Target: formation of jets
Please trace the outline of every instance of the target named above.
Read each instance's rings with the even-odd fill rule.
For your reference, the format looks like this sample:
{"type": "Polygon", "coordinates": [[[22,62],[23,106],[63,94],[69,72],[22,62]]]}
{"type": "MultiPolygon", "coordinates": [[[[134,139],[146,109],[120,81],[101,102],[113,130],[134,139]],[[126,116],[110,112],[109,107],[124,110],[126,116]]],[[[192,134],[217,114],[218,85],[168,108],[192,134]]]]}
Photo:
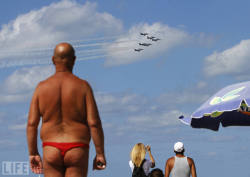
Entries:
{"type": "MultiPolygon", "coordinates": [[[[158,40],[162,40],[153,36],[149,36],[149,33],[145,33],[141,32],[140,35],[145,36],[147,36],[147,39],[151,40],[155,42],[157,42],[158,40]]],[[[137,43],[141,46],[145,46],[147,47],[153,44],[150,43],[137,43]]],[[[138,49],[134,49],[134,51],[139,52],[145,49],[139,48],[138,49]]]]}

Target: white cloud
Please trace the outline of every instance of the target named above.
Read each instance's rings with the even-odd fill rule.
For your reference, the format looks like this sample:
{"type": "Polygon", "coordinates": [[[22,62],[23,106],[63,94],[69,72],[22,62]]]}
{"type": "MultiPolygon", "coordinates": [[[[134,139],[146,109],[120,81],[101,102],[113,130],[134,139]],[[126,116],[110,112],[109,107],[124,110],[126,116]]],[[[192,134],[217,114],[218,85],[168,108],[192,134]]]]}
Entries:
{"type": "Polygon", "coordinates": [[[133,93],[123,93],[117,94],[105,93],[97,92],[96,95],[96,100],[101,113],[104,114],[115,114],[113,115],[120,114],[129,114],[138,112],[142,111],[143,107],[147,104],[148,99],[144,97],[133,93]]]}
{"type": "Polygon", "coordinates": [[[219,154],[217,152],[211,151],[206,153],[208,154],[206,155],[213,157],[215,157],[219,154]]]}
{"type": "Polygon", "coordinates": [[[105,47],[109,56],[105,63],[108,66],[118,65],[131,63],[136,61],[143,60],[161,55],[172,48],[178,46],[187,42],[192,37],[188,33],[180,29],[174,28],[164,24],[160,23],[155,23],[151,25],[147,24],[139,24],[134,26],[129,30],[127,34],[123,36],[118,38],[114,43],[105,47]],[[162,39],[156,42],[149,39],[145,36],[140,35],[140,32],[144,32],[149,33],[149,36],[153,36],[162,39]],[[138,42],[145,43],[150,43],[153,45],[146,47],[140,46],[138,42]],[[134,49],[136,48],[144,48],[144,50],[140,52],[135,52],[134,49]]]}
{"type": "MultiPolygon", "coordinates": [[[[6,116],[6,113],[2,112],[0,112],[0,123],[2,123],[2,122],[6,116]]],[[[0,100],[1,100],[1,99],[0,98],[0,100]]]]}
{"type": "Polygon", "coordinates": [[[127,121],[124,123],[120,123],[115,126],[113,126],[112,131],[116,133],[116,135],[120,136],[124,135],[125,136],[131,135],[131,132],[138,133],[143,133],[152,134],[150,135],[161,133],[163,132],[169,134],[178,131],[178,127],[176,127],[176,126],[181,124],[177,117],[182,114],[180,111],[176,110],[171,110],[159,111],[159,110],[154,112],[150,111],[146,113],[144,112],[139,113],[141,114],[133,115],[127,117],[127,121]]]}
{"type": "MultiPolygon", "coordinates": [[[[168,127],[177,125],[181,124],[177,117],[187,114],[187,111],[190,111],[190,107],[198,108],[198,106],[208,99],[209,95],[205,93],[205,88],[207,87],[207,83],[203,81],[196,83],[192,88],[186,89],[182,89],[185,91],[174,91],[162,94],[153,98],[132,93],[121,93],[117,94],[107,93],[103,93],[97,92],[96,97],[101,116],[104,120],[108,120],[114,118],[113,127],[117,126],[116,130],[115,130],[117,134],[123,134],[127,132],[135,129],[139,131],[143,131],[150,127],[153,129],[160,127],[168,127]],[[119,118],[123,123],[125,120],[125,124],[120,125],[120,120],[118,126],[115,122],[115,118],[119,118]]],[[[193,112],[188,112],[189,115],[193,112]]]]}
{"type": "Polygon", "coordinates": [[[216,135],[218,136],[213,136],[209,138],[210,141],[215,142],[226,142],[230,141],[231,142],[237,139],[237,137],[235,136],[228,135],[220,136],[216,135]]]}
{"type": "Polygon", "coordinates": [[[127,132],[133,130],[140,132],[155,130],[155,128],[174,126],[182,123],[177,118],[184,113],[178,110],[178,105],[175,105],[176,109],[169,108],[165,106],[163,102],[157,101],[157,99],[132,93],[122,93],[118,94],[106,93],[96,93],[96,98],[100,112],[100,114],[103,119],[104,124],[106,128],[113,127],[111,132],[115,132],[117,136],[118,135],[123,135],[127,132]],[[106,125],[107,120],[113,120],[111,126],[110,124],[106,125]]]}
{"type": "Polygon", "coordinates": [[[53,70],[54,70],[52,66],[33,66],[35,67],[27,68],[22,68],[15,71],[9,76],[5,79],[5,80],[1,85],[0,103],[2,104],[7,103],[14,103],[26,101],[30,99],[35,88],[38,83],[53,74],[53,70]]]}
{"type": "MultiPolygon", "coordinates": [[[[182,89],[185,91],[174,92],[164,93],[159,96],[157,100],[159,103],[168,107],[180,107],[178,106],[185,107],[186,104],[186,108],[187,107],[193,104],[198,105],[204,102],[208,99],[210,95],[206,93],[203,92],[203,90],[195,89],[188,90],[182,89]]],[[[200,86],[199,84],[198,86],[200,86]]]]}
{"type": "Polygon", "coordinates": [[[31,93],[23,93],[25,94],[21,93],[23,94],[0,94],[0,102],[1,104],[14,103],[22,102],[26,100],[29,100],[31,97],[31,93]]]}
{"type": "Polygon", "coordinates": [[[203,81],[199,81],[197,84],[197,88],[200,89],[205,88],[207,85],[207,83],[203,81]]]}
{"type": "Polygon", "coordinates": [[[164,127],[172,125],[180,124],[180,122],[178,119],[178,117],[183,113],[177,110],[170,110],[172,111],[154,112],[153,112],[149,114],[141,114],[137,116],[130,116],[128,119],[129,123],[131,123],[131,124],[139,129],[139,128],[143,129],[152,127],[150,128],[164,127]]]}
{"type": "Polygon", "coordinates": [[[250,72],[248,72],[250,68],[249,62],[250,54],[250,39],[246,40],[243,40],[238,44],[228,49],[221,52],[215,52],[211,55],[205,58],[204,71],[207,76],[214,76],[224,74],[228,74],[243,75],[250,72]]]}
{"type": "MultiPolygon", "coordinates": [[[[27,123],[28,113],[20,116],[16,116],[13,122],[10,122],[9,126],[8,127],[9,130],[20,131],[24,131],[26,129],[27,123]]],[[[41,125],[40,123],[39,125],[41,125]]]]}
{"type": "MultiPolygon", "coordinates": [[[[14,20],[2,26],[0,33],[0,57],[1,61],[0,64],[2,67],[6,65],[18,65],[44,62],[45,58],[43,53],[43,58],[39,57],[41,54],[39,51],[35,62],[34,57],[30,58],[30,53],[23,53],[21,52],[37,49],[52,47],[57,43],[62,41],[77,40],[89,37],[111,34],[114,35],[122,31],[122,25],[121,21],[117,19],[110,14],[105,12],[101,13],[96,10],[96,3],[87,2],[83,5],[71,0],[63,0],[57,3],[53,3],[40,9],[31,11],[26,14],[20,15],[14,20]],[[18,52],[23,54],[17,60],[18,52]],[[6,56],[8,60],[3,61],[6,56]],[[11,57],[10,55],[16,54],[11,57]]],[[[52,52],[44,50],[45,53],[52,52]]]]}
{"type": "Polygon", "coordinates": [[[202,32],[200,33],[199,33],[195,35],[193,35],[194,39],[193,37],[194,40],[195,38],[194,43],[200,44],[198,45],[206,47],[211,47],[219,38],[220,37],[216,36],[202,32]]]}
{"type": "Polygon", "coordinates": [[[73,0],[62,0],[41,8],[37,10],[33,10],[28,13],[20,15],[17,18],[2,26],[0,33],[0,67],[34,64],[49,64],[54,46],[58,43],[64,41],[69,41],[77,48],[76,52],[80,60],[89,59],[95,59],[106,58],[105,65],[110,66],[132,63],[136,61],[152,58],[156,58],[173,48],[189,42],[211,44],[214,39],[201,32],[199,36],[189,35],[184,29],[180,28],[171,27],[165,24],[159,23],[154,23],[150,25],[146,23],[137,24],[131,28],[127,33],[121,36],[121,33],[125,31],[121,21],[110,14],[106,12],[97,12],[97,3],[86,2],[85,4],[81,4],[73,0]],[[154,42],[139,34],[141,32],[146,32],[153,36],[160,38],[161,40],[154,42]],[[139,46],[140,41],[154,44],[148,47],[139,46]],[[145,48],[140,52],[135,52],[133,48],[145,48]],[[99,38],[107,40],[95,40],[99,38]]]}
{"type": "Polygon", "coordinates": [[[18,124],[12,125],[8,127],[10,130],[21,130],[22,131],[26,129],[26,123],[22,123],[24,124],[18,124]]]}
{"type": "Polygon", "coordinates": [[[0,142],[0,147],[2,148],[6,148],[4,149],[15,146],[18,144],[17,142],[13,140],[8,140],[10,139],[6,140],[8,139],[1,139],[0,142]]]}
{"type": "Polygon", "coordinates": [[[2,86],[4,90],[8,93],[21,93],[29,91],[33,91],[37,84],[48,77],[53,74],[54,70],[53,66],[36,66],[28,68],[23,68],[19,69],[14,72],[8,77],[7,77],[2,86]]]}

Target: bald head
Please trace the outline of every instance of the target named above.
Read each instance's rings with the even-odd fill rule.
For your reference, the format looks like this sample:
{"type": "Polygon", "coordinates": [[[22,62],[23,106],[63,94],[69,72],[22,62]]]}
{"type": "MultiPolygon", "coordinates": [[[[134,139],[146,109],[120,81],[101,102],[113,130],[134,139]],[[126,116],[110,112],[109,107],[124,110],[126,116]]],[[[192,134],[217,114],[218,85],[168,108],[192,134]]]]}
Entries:
{"type": "Polygon", "coordinates": [[[59,65],[63,65],[70,70],[72,70],[75,60],[75,52],[73,46],[68,43],[61,43],[57,45],[54,50],[54,54],[52,59],[54,64],[57,66],[59,65]]]}
{"type": "Polygon", "coordinates": [[[56,58],[67,59],[71,59],[75,57],[75,52],[72,46],[68,43],[61,43],[57,45],[54,50],[54,57],[56,58]]]}

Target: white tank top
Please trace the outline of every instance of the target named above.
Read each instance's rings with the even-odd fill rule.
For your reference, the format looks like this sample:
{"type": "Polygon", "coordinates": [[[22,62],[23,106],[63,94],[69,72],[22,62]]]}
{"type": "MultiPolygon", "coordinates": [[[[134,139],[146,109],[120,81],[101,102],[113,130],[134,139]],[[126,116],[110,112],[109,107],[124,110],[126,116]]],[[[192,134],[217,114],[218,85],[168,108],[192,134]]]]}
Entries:
{"type": "Polygon", "coordinates": [[[183,158],[177,157],[175,155],[175,160],[173,169],[171,171],[172,177],[190,177],[190,167],[188,163],[187,157],[181,157],[183,158]]]}

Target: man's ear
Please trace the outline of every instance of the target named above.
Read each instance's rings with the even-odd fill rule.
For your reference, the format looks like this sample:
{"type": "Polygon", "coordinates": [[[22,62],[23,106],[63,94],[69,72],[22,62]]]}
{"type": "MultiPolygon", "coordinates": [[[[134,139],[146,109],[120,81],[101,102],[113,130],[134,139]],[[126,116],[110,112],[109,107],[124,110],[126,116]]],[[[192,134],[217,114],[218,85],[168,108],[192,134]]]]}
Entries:
{"type": "Polygon", "coordinates": [[[74,56],[73,59],[73,66],[75,64],[76,56],[74,56]]]}
{"type": "Polygon", "coordinates": [[[53,55],[52,57],[52,61],[55,66],[55,59],[53,55]]]}

